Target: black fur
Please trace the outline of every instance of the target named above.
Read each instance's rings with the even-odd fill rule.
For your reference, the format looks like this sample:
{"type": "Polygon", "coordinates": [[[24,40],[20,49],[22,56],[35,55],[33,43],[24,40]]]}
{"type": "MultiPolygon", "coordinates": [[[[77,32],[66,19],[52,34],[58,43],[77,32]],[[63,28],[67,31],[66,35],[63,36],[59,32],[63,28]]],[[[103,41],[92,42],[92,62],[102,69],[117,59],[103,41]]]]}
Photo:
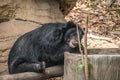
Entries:
{"type": "MultiPolygon", "coordinates": [[[[74,47],[76,48],[72,48],[67,44],[69,43],[69,39],[71,39],[71,38],[70,34],[74,33],[73,36],[77,39],[76,29],[76,25],[72,22],[68,22],[66,23],[51,23],[45,24],[40,28],[38,28],[32,31],[25,34],[19,38],[18,39],[13,46],[10,52],[8,60],[9,73],[11,74],[15,73],[28,72],[41,72],[42,70],[42,62],[44,61],[46,63],[46,67],[55,66],[53,65],[62,64],[64,63],[64,53],[65,51],[74,52],[79,52],[78,46],[74,47]]],[[[81,28],[79,28],[79,31],[81,39],[82,39],[83,34],[84,34],[81,28]]]]}

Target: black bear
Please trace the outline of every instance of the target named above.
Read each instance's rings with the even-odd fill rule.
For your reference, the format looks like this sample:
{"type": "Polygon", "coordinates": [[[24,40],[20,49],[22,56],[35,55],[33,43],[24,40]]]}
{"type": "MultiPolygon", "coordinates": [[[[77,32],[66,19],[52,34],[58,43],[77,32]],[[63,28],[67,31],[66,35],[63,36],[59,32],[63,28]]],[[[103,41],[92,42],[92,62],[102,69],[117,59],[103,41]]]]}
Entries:
{"type": "MultiPolygon", "coordinates": [[[[46,67],[48,67],[60,64],[64,64],[64,52],[67,51],[74,53],[78,53],[79,51],[78,45],[78,41],[76,29],[76,24],[72,22],[68,22],[64,23],[51,23],[45,24],[40,28],[38,28],[25,34],[17,39],[17,40],[13,46],[10,52],[8,59],[8,63],[9,73],[11,74],[15,73],[28,72],[42,72],[43,70],[43,61],[46,65],[46,67]]],[[[84,33],[81,27],[79,27],[79,31],[80,39],[81,40],[84,34],[84,33]]]]}

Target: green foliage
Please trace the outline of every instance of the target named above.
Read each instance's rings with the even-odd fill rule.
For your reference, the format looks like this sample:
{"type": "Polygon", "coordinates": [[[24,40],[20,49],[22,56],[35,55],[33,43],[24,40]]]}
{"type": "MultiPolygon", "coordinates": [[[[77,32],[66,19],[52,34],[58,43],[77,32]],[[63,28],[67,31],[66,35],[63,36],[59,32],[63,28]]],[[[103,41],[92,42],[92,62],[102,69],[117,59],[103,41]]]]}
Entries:
{"type": "Polygon", "coordinates": [[[90,0],[89,7],[94,8],[95,6],[95,1],[94,0],[90,0]]]}
{"type": "Polygon", "coordinates": [[[93,67],[92,63],[88,63],[88,67],[89,69],[93,69],[93,67]]]}
{"type": "Polygon", "coordinates": [[[77,66],[76,71],[76,72],[80,72],[84,67],[84,66],[85,65],[81,64],[77,66]]]}
{"type": "Polygon", "coordinates": [[[118,9],[115,9],[115,10],[120,16],[120,9],[116,8],[118,9]]]}
{"type": "Polygon", "coordinates": [[[105,10],[106,11],[110,11],[110,7],[107,7],[106,5],[105,10]]]}
{"type": "MultiPolygon", "coordinates": [[[[76,72],[80,72],[82,69],[83,71],[84,65],[85,64],[81,64],[77,66],[76,71],[76,72]]],[[[93,69],[93,65],[90,63],[88,63],[88,67],[89,69],[93,69]]]]}
{"type": "Polygon", "coordinates": [[[106,6],[105,9],[107,11],[114,11],[120,15],[120,9],[118,8],[114,9],[110,9],[112,8],[106,6]]]}
{"type": "Polygon", "coordinates": [[[115,28],[115,31],[120,31],[120,28],[115,28]]]}

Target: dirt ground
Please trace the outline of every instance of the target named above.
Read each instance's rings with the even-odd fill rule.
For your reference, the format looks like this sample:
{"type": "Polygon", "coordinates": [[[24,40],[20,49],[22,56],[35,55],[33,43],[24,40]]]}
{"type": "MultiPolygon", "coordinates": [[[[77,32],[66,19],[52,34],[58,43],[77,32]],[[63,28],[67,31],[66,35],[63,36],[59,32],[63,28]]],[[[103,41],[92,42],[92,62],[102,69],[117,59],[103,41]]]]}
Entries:
{"type": "MultiPolygon", "coordinates": [[[[90,7],[86,6],[87,4],[82,0],[78,0],[78,3],[77,1],[76,5],[71,11],[71,12],[64,18],[68,21],[72,20],[73,21],[80,25],[81,27],[85,27],[86,25],[86,16],[88,16],[88,40],[87,45],[88,43],[88,48],[119,48],[120,46],[120,17],[119,13],[118,13],[115,11],[109,11],[105,10],[106,4],[105,6],[106,1],[104,0],[100,2],[95,1],[94,4],[95,7],[90,7]]],[[[111,9],[115,9],[120,8],[115,6],[116,5],[120,5],[117,2],[115,3],[110,2],[112,3],[110,4],[114,4],[109,8],[111,9]]]]}

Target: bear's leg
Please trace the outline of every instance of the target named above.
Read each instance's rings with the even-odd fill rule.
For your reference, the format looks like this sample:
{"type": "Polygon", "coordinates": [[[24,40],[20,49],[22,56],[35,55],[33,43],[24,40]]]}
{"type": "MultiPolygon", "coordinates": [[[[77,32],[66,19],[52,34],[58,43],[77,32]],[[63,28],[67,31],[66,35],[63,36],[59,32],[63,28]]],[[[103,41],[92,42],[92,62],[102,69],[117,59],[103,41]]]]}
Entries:
{"type": "Polygon", "coordinates": [[[37,62],[39,61],[33,62],[29,62],[18,59],[18,60],[12,62],[12,64],[10,66],[10,71],[9,69],[10,74],[16,73],[27,72],[42,72],[44,69],[45,64],[42,62],[37,62]]]}

